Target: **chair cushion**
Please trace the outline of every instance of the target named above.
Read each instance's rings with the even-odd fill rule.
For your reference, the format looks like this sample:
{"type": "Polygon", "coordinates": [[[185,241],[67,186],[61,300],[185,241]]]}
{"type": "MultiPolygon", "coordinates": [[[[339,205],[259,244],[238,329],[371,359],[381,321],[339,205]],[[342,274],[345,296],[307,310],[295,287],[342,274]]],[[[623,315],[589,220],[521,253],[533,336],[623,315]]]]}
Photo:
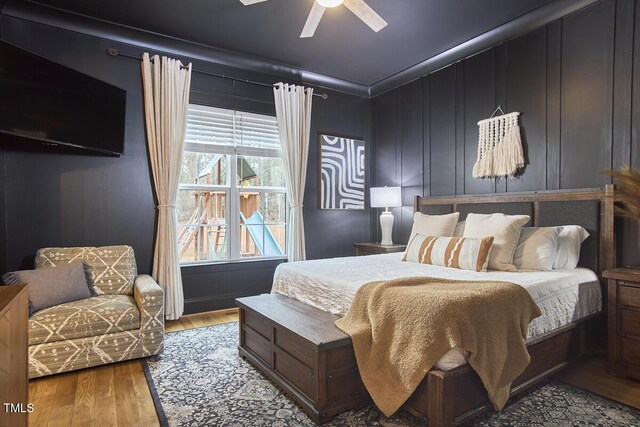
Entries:
{"type": "Polygon", "coordinates": [[[81,300],[58,305],[36,312],[29,320],[29,345],[47,343],[78,338],[97,336],[136,329],[140,329],[140,312],[133,297],[125,295],[102,295],[81,300]]]}
{"type": "Polygon", "coordinates": [[[80,261],[84,261],[87,267],[94,291],[98,295],[108,295],[112,294],[133,295],[133,286],[137,271],[136,263],[133,250],[130,246],[120,245],[118,246],[89,247],[51,248],[42,248],[36,253],[35,263],[36,269],[50,267],[80,261]]]}

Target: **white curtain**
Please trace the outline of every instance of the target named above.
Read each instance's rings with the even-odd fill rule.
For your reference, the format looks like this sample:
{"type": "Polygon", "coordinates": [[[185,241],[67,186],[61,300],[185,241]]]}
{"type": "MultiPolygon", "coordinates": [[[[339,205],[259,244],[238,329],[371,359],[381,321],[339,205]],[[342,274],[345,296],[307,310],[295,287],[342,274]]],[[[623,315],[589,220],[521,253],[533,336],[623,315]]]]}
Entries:
{"type": "Polygon", "coordinates": [[[184,301],[180,268],[176,226],[177,222],[175,206],[182,160],[191,75],[191,63],[186,68],[177,60],[156,56],[151,59],[145,52],[142,59],[142,70],[147,138],[152,173],[157,199],[158,216],[152,275],[165,292],[165,317],[169,320],[179,319],[184,310],[184,301]]]}
{"type": "Polygon", "coordinates": [[[303,202],[306,178],[313,92],[313,88],[277,83],[274,88],[274,95],[278,127],[281,143],[287,193],[290,203],[289,227],[287,239],[288,261],[300,261],[306,259],[303,215],[303,202]]]}

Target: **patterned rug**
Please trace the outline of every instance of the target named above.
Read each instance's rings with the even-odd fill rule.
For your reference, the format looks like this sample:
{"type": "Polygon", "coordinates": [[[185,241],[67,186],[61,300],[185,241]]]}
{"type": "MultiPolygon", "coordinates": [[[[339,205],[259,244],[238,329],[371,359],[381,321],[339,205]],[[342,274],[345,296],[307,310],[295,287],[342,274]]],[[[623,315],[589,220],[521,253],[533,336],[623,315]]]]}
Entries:
{"type": "MultiPolygon", "coordinates": [[[[230,323],[166,334],[164,353],[146,360],[145,372],[162,426],[269,426],[282,427],[315,425],[298,407],[249,364],[238,356],[238,323],[230,323]]],[[[640,426],[640,412],[596,395],[553,381],[548,381],[511,401],[502,413],[486,413],[465,425],[473,426],[640,426]]],[[[365,409],[343,414],[327,425],[344,427],[361,426],[422,426],[426,423],[404,412],[389,418],[384,417],[373,405],[365,409]]]]}

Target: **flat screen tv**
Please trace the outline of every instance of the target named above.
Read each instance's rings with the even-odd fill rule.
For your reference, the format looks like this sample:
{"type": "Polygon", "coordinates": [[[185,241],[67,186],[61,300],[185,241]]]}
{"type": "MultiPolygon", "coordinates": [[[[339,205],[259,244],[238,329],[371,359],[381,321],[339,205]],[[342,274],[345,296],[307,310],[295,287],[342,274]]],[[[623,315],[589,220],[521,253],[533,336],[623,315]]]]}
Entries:
{"type": "Polygon", "coordinates": [[[124,151],[124,138],[126,91],[4,42],[0,42],[0,142],[8,137],[3,138],[2,133],[9,135],[13,145],[31,144],[30,141],[39,141],[49,145],[57,145],[74,147],[112,155],[122,155],[124,151]]]}

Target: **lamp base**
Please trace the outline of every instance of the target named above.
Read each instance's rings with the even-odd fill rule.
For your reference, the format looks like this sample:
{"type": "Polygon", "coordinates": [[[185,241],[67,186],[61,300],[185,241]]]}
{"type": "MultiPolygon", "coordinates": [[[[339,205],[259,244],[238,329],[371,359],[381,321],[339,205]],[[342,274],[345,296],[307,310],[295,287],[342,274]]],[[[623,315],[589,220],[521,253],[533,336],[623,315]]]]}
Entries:
{"type": "Polygon", "coordinates": [[[380,216],[380,224],[382,232],[382,236],[381,245],[393,245],[392,238],[392,230],[394,219],[393,213],[385,211],[380,216]]]}

